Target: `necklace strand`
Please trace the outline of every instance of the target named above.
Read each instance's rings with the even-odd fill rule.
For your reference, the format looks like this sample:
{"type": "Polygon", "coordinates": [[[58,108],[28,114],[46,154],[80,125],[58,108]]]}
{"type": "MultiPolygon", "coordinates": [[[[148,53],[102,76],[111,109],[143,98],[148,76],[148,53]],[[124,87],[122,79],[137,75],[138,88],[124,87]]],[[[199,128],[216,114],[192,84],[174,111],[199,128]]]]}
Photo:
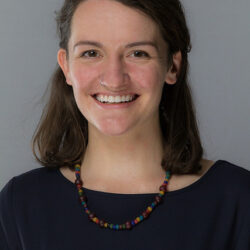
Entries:
{"type": "Polygon", "coordinates": [[[88,216],[89,220],[95,223],[101,227],[102,228],[107,228],[115,230],[129,230],[145,219],[147,219],[155,207],[161,203],[166,192],[167,192],[167,188],[168,182],[170,178],[170,171],[166,171],[166,175],[165,179],[163,183],[159,188],[160,192],[156,195],[153,202],[143,211],[141,215],[137,216],[134,220],[128,221],[123,224],[115,224],[109,223],[103,219],[99,219],[92,211],[90,211],[87,205],[87,198],[83,191],[82,187],[83,183],[81,179],[80,178],[80,164],[75,164],[74,169],[75,167],[75,173],[76,177],[75,184],[77,188],[80,202],[84,209],[84,210],[88,216]]]}

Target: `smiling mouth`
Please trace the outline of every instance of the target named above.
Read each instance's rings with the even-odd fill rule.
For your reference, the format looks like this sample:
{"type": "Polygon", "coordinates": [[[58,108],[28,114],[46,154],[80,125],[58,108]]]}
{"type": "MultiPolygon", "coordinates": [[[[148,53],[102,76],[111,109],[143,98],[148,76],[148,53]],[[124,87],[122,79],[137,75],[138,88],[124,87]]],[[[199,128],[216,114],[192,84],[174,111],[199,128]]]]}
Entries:
{"type": "Polygon", "coordinates": [[[97,99],[97,94],[91,96],[97,101],[104,104],[108,104],[110,105],[115,104],[130,103],[135,101],[139,96],[140,95],[135,94],[131,100],[124,100],[124,99],[119,101],[111,100],[101,99],[97,99]]]}

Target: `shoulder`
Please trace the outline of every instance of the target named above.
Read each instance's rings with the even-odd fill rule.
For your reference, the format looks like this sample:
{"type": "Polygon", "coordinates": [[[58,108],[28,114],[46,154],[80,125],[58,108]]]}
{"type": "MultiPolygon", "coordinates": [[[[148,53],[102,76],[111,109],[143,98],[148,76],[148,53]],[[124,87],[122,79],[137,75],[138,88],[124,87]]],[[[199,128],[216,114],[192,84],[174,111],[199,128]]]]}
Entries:
{"type": "Polygon", "coordinates": [[[51,187],[50,183],[53,178],[53,174],[49,174],[54,172],[50,170],[45,167],[40,168],[34,169],[19,175],[15,176],[6,183],[0,192],[0,238],[4,240],[0,241],[0,249],[2,249],[2,244],[12,246],[11,250],[12,249],[20,249],[21,243],[19,237],[19,233],[16,225],[21,225],[23,220],[26,223],[29,218],[25,216],[34,214],[35,207],[41,208],[41,204],[42,204],[44,200],[42,196],[47,195],[51,193],[49,188],[51,187]]]}
{"type": "Polygon", "coordinates": [[[246,183],[250,184],[250,183],[248,183],[250,180],[250,172],[246,167],[240,166],[234,163],[224,160],[218,160],[216,163],[217,171],[221,174],[223,173],[224,176],[229,178],[236,177],[238,181],[243,181],[241,182],[246,183]]]}
{"type": "Polygon", "coordinates": [[[217,183],[217,191],[222,190],[227,191],[227,193],[240,195],[247,194],[245,195],[250,195],[250,172],[246,167],[240,166],[228,161],[224,160],[219,160],[212,166],[211,173],[212,177],[214,181],[214,183],[217,183]]]}
{"type": "Polygon", "coordinates": [[[55,174],[55,169],[44,167],[39,167],[41,168],[34,169],[13,177],[13,178],[8,181],[0,192],[0,202],[4,199],[6,200],[13,196],[22,199],[29,196],[33,195],[37,195],[37,192],[45,188],[50,184],[48,183],[53,183],[54,181],[53,175],[55,174]]]}

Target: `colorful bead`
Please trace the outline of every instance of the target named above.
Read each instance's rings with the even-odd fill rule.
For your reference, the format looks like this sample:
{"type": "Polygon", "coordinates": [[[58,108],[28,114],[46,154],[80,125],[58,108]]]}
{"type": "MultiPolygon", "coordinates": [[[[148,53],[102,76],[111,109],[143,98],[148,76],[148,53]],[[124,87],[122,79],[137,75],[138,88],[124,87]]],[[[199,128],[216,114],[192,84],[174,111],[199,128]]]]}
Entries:
{"type": "Polygon", "coordinates": [[[93,219],[95,215],[93,214],[95,213],[90,213],[89,216],[90,219],[93,219]]]}
{"type": "Polygon", "coordinates": [[[160,203],[162,199],[158,194],[155,198],[155,201],[158,203],[160,203]]]}
{"type": "Polygon", "coordinates": [[[76,185],[80,184],[81,185],[82,185],[82,181],[80,179],[76,179],[75,182],[76,185]]]}
{"type": "Polygon", "coordinates": [[[136,217],[137,218],[131,221],[128,221],[122,224],[114,224],[108,223],[103,220],[97,218],[95,214],[90,211],[87,206],[87,198],[83,192],[82,186],[83,184],[80,178],[80,164],[76,164],[75,167],[75,173],[76,177],[75,184],[77,188],[79,196],[79,199],[84,208],[84,210],[88,216],[90,220],[98,225],[103,228],[109,228],[115,230],[119,230],[131,229],[140,222],[147,218],[152,211],[158,204],[162,202],[163,197],[167,191],[167,189],[168,181],[170,177],[170,173],[168,170],[166,173],[166,177],[163,183],[160,187],[159,190],[160,190],[159,194],[155,196],[155,200],[152,202],[151,206],[148,206],[145,211],[143,211],[141,215],[136,217]]]}
{"type": "Polygon", "coordinates": [[[92,219],[93,221],[94,222],[97,224],[99,224],[99,219],[96,217],[95,217],[92,219]]]}
{"type": "Polygon", "coordinates": [[[152,208],[156,207],[158,204],[159,203],[155,200],[154,200],[151,205],[152,208]]]}
{"type": "Polygon", "coordinates": [[[148,217],[148,214],[145,210],[142,214],[143,217],[146,218],[148,217]]]}
{"type": "Polygon", "coordinates": [[[147,206],[147,211],[151,212],[152,210],[153,209],[149,206],[148,208],[147,206]]]}
{"type": "Polygon", "coordinates": [[[99,225],[102,227],[104,227],[104,223],[105,224],[103,220],[100,220],[99,225]]]}
{"type": "Polygon", "coordinates": [[[81,202],[86,202],[87,198],[85,197],[87,196],[81,195],[79,198],[81,202]]]}
{"type": "Polygon", "coordinates": [[[130,222],[126,222],[125,224],[127,229],[130,229],[131,227],[131,226],[130,222]]]}

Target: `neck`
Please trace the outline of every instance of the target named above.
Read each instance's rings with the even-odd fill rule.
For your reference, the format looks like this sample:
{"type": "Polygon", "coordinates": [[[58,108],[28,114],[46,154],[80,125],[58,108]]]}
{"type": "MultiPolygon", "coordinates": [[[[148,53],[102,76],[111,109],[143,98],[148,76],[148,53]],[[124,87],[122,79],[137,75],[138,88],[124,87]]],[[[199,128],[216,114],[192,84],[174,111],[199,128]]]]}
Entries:
{"type": "Polygon", "coordinates": [[[96,129],[90,126],[89,127],[89,137],[88,144],[81,167],[81,173],[83,180],[88,181],[92,180],[95,181],[108,182],[117,180],[117,182],[124,180],[124,182],[133,182],[137,181],[146,182],[161,178],[163,180],[165,176],[165,172],[161,166],[161,162],[163,155],[164,143],[159,123],[144,125],[143,129],[141,128],[136,131],[131,131],[125,135],[115,136],[107,136],[102,134],[96,129]]]}

